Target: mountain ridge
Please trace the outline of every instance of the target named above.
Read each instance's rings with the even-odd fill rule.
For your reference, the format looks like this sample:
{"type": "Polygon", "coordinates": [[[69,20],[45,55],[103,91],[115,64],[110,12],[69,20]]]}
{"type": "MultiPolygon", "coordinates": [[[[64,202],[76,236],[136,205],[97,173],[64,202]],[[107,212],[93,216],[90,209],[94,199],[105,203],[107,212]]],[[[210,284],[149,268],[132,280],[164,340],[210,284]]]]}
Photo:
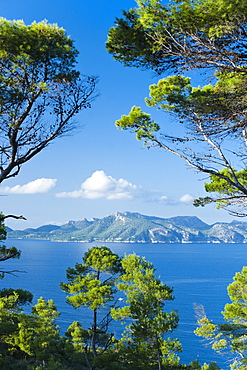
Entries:
{"type": "Polygon", "coordinates": [[[231,223],[219,222],[210,225],[202,221],[196,216],[178,216],[167,218],[143,215],[139,213],[132,213],[127,211],[122,213],[116,212],[102,218],[94,218],[90,220],[84,219],[77,221],[69,221],[61,226],[55,225],[44,225],[35,229],[31,228],[23,230],[14,230],[7,228],[8,238],[23,239],[40,239],[56,241],[107,242],[149,243],[247,243],[247,222],[232,221],[231,223]]]}

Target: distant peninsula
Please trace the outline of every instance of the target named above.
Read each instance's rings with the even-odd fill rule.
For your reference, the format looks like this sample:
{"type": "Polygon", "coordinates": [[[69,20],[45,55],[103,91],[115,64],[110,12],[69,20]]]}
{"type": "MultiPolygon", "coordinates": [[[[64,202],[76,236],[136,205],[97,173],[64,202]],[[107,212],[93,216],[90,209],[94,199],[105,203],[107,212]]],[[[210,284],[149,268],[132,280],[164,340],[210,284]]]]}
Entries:
{"type": "Polygon", "coordinates": [[[60,226],[54,225],[45,225],[35,229],[30,228],[23,230],[13,230],[7,227],[8,238],[23,239],[39,239],[55,241],[111,242],[142,243],[247,243],[247,222],[232,221],[231,223],[218,222],[211,225],[205,223],[195,216],[180,216],[169,218],[163,218],[144,215],[137,213],[126,212],[122,213],[117,212],[100,219],[96,218],[91,220],[83,219],[79,221],[70,221],[65,224],[60,226]]]}

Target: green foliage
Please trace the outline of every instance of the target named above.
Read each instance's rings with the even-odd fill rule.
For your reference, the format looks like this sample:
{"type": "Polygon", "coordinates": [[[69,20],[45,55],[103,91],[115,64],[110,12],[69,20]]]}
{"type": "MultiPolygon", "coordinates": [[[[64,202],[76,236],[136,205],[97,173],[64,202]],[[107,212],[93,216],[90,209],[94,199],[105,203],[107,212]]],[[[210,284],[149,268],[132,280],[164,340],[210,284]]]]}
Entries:
{"type": "Polygon", "coordinates": [[[244,321],[242,320],[247,318],[247,294],[246,290],[247,278],[247,267],[243,267],[242,271],[235,274],[234,280],[228,287],[228,294],[232,302],[231,304],[226,304],[225,309],[223,313],[225,320],[232,321],[237,324],[240,324],[244,321]]]}
{"type": "Polygon", "coordinates": [[[57,343],[59,340],[59,332],[58,328],[54,323],[54,321],[59,315],[52,300],[46,301],[41,297],[32,309],[32,315],[27,315],[23,313],[18,315],[18,327],[17,331],[5,341],[14,347],[18,347],[22,351],[26,353],[30,356],[34,356],[39,361],[47,361],[49,357],[55,355],[56,351],[57,343]]]}
{"type": "Polygon", "coordinates": [[[86,265],[91,267],[92,269],[96,270],[101,273],[102,272],[113,275],[119,273],[121,268],[120,260],[119,256],[115,254],[108,248],[104,246],[100,246],[102,247],[96,247],[92,248],[84,254],[83,260],[86,265]]]}
{"type": "MultiPolygon", "coordinates": [[[[75,63],[75,58],[78,53],[73,44],[73,41],[66,34],[65,30],[59,27],[55,24],[48,24],[45,20],[38,23],[34,22],[30,25],[26,26],[23,21],[10,21],[0,18],[0,32],[2,41],[0,57],[6,64],[15,70],[22,69],[23,70],[27,67],[38,75],[38,68],[42,68],[45,63],[47,66],[47,75],[52,74],[53,78],[63,77],[64,76],[74,78],[74,73],[71,69],[75,63]]],[[[13,86],[17,83],[13,75],[13,79],[9,75],[9,85],[13,86]]]]}
{"type": "Polygon", "coordinates": [[[112,301],[114,298],[115,289],[113,285],[114,280],[113,277],[107,278],[101,281],[103,274],[108,274],[113,275],[119,272],[120,267],[119,262],[119,257],[111,252],[109,248],[105,247],[94,247],[85,254],[83,260],[84,264],[76,264],[75,268],[67,268],[67,278],[70,283],[61,283],[61,289],[72,296],[67,297],[68,303],[77,308],[83,306],[89,307],[90,309],[95,310],[102,308],[106,303],[112,301]]]}
{"type": "Polygon", "coordinates": [[[0,344],[4,343],[5,339],[5,337],[13,332],[17,329],[17,325],[18,319],[17,320],[18,312],[18,297],[17,293],[14,292],[14,294],[9,296],[0,298],[0,344]]]}
{"type": "Polygon", "coordinates": [[[64,29],[59,27],[55,24],[49,24],[45,21],[38,23],[34,22],[30,25],[25,25],[23,21],[10,21],[0,17],[0,36],[1,40],[0,55],[1,68],[0,77],[0,132],[2,139],[0,151],[1,155],[0,168],[0,182],[19,173],[21,166],[41,151],[53,140],[66,133],[72,129],[71,119],[82,109],[89,108],[93,97],[96,82],[95,78],[81,76],[75,68],[75,64],[78,53],[71,39],[66,33],[64,29]],[[50,120],[44,120],[43,116],[50,114],[50,120]]]}
{"type": "Polygon", "coordinates": [[[189,368],[192,370],[220,370],[220,368],[217,364],[216,362],[212,362],[208,364],[206,363],[203,364],[203,366],[200,366],[199,362],[197,360],[190,362],[189,368]]]}
{"type": "Polygon", "coordinates": [[[92,320],[92,325],[89,330],[85,330],[77,323],[73,323],[68,330],[67,335],[77,352],[81,344],[85,343],[83,353],[90,369],[95,365],[95,358],[99,356],[107,350],[112,345],[114,338],[107,333],[109,324],[111,319],[108,305],[112,305],[116,293],[115,282],[116,278],[121,271],[120,258],[107,247],[103,246],[101,247],[94,247],[88,250],[84,255],[83,260],[83,264],[76,264],[74,268],[67,268],[67,278],[70,283],[60,283],[61,289],[70,295],[67,298],[67,302],[76,308],[84,306],[87,307],[93,311],[92,320]],[[102,309],[108,313],[99,316],[102,309]]]}
{"type": "Polygon", "coordinates": [[[73,345],[74,349],[75,347],[76,352],[83,353],[84,351],[83,347],[85,346],[85,342],[84,340],[85,336],[87,341],[89,336],[89,335],[87,330],[83,329],[81,325],[78,321],[74,321],[68,328],[65,334],[69,339],[73,345]]]}
{"type": "Polygon", "coordinates": [[[157,63],[155,60],[157,55],[153,51],[153,44],[151,39],[145,35],[145,31],[143,25],[139,21],[138,16],[135,10],[131,10],[128,12],[123,11],[124,18],[120,19],[117,19],[116,23],[117,27],[109,29],[108,38],[106,45],[107,50],[114,55],[115,60],[123,62],[125,66],[130,66],[141,67],[143,64],[143,60],[145,60],[145,65],[150,66],[157,63]]]}
{"type": "MultiPolygon", "coordinates": [[[[6,228],[3,222],[3,219],[1,219],[0,222],[0,241],[4,240],[6,239],[7,231],[6,233],[6,228]]],[[[0,218],[4,217],[2,216],[4,215],[0,213],[0,218]]]]}
{"type": "Polygon", "coordinates": [[[20,306],[27,304],[33,299],[31,293],[21,290],[3,289],[0,293],[0,367],[12,370],[18,369],[23,370],[40,369],[55,370],[75,370],[79,369],[102,370],[134,370],[163,370],[167,369],[174,370],[188,369],[186,365],[180,364],[177,355],[181,350],[181,344],[177,339],[163,338],[166,334],[176,328],[178,323],[178,314],[172,310],[169,314],[164,311],[165,302],[173,299],[173,290],[156,278],[154,266],[144,258],[136,255],[131,255],[121,258],[106,246],[90,248],[83,256],[83,263],[67,269],[68,283],[61,283],[62,290],[69,294],[68,298],[78,296],[77,300],[68,300],[72,306],[77,307],[85,306],[92,310],[92,326],[88,329],[84,329],[78,321],[73,322],[67,330],[64,337],[60,335],[56,320],[60,315],[53,301],[46,301],[41,297],[33,307],[30,314],[24,313],[20,306]],[[121,339],[117,340],[113,335],[108,333],[108,327],[113,318],[128,323],[121,339]],[[120,297],[124,293],[126,297],[125,301],[120,297]],[[101,310],[107,313],[103,316],[101,310]]]}
{"type": "Polygon", "coordinates": [[[32,309],[32,314],[26,314],[18,308],[20,300],[17,293],[13,291],[13,294],[5,298],[0,298],[0,351],[1,349],[0,364],[1,368],[5,369],[21,369],[25,370],[34,369],[42,369],[53,370],[57,369],[66,370],[73,370],[78,368],[76,362],[78,359],[72,347],[60,336],[58,327],[54,321],[59,315],[52,300],[46,301],[41,297],[32,309]]]}
{"type": "Polygon", "coordinates": [[[85,360],[78,354],[78,350],[72,345],[70,341],[60,336],[58,327],[54,322],[59,315],[52,300],[46,301],[41,297],[32,309],[32,314],[25,314],[22,310],[17,307],[20,305],[20,298],[15,291],[13,294],[0,299],[0,368],[14,370],[18,369],[23,370],[43,369],[52,370],[67,370],[86,369],[85,360]]]}
{"type": "Polygon", "coordinates": [[[153,69],[159,73],[163,73],[171,69],[176,70],[181,69],[222,67],[223,66],[232,67],[235,61],[245,66],[244,44],[240,43],[245,38],[241,31],[246,25],[245,15],[247,11],[246,1],[216,0],[209,0],[195,1],[191,0],[177,1],[172,1],[163,5],[159,0],[136,1],[138,7],[123,12],[123,18],[117,19],[114,26],[109,30],[106,47],[116,60],[121,61],[126,65],[153,69]],[[240,40],[238,47],[236,48],[236,39],[240,40]]]}
{"type": "Polygon", "coordinates": [[[159,279],[155,278],[155,270],[152,264],[144,259],[134,254],[123,257],[122,261],[123,273],[117,286],[119,290],[125,293],[126,297],[126,305],[121,308],[113,308],[111,312],[114,319],[119,320],[129,320],[132,322],[127,325],[121,342],[117,345],[123,357],[125,356],[137,369],[150,366],[150,369],[163,366],[168,366],[178,364],[179,360],[175,353],[181,351],[181,346],[178,340],[164,339],[164,335],[177,327],[178,319],[177,313],[173,311],[169,313],[163,311],[165,301],[173,300],[172,289],[162,283],[159,279]],[[138,362],[136,357],[138,352],[138,362]]]}
{"type": "Polygon", "coordinates": [[[126,115],[122,116],[121,119],[115,122],[116,126],[120,129],[124,130],[129,129],[133,130],[136,134],[136,138],[139,140],[144,139],[144,143],[146,143],[150,140],[152,140],[154,136],[153,133],[159,130],[159,126],[153,121],[150,119],[150,115],[142,112],[140,108],[133,106],[128,116],[126,115]]]}
{"type": "Polygon", "coordinates": [[[14,294],[15,292],[18,296],[18,298],[17,302],[18,306],[28,305],[28,304],[32,303],[33,295],[31,292],[21,289],[5,288],[0,290],[0,298],[5,298],[10,296],[14,294]]]}
{"type": "Polygon", "coordinates": [[[223,313],[225,322],[222,324],[215,324],[204,315],[200,319],[198,322],[200,326],[195,331],[196,335],[201,336],[209,340],[212,345],[212,348],[218,352],[230,352],[234,353],[234,359],[231,366],[234,369],[244,369],[247,363],[247,338],[246,334],[247,314],[247,296],[246,292],[247,276],[247,267],[243,267],[242,271],[236,274],[233,280],[234,280],[228,287],[228,293],[229,297],[232,302],[225,305],[223,313]]]}
{"type": "MultiPolygon", "coordinates": [[[[157,84],[154,84],[149,87],[150,92],[149,97],[145,99],[147,106],[155,108],[162,111],[175,113],[178,117],[181,123],[190,120],[191,122],[200,120],[201,131],[195,127],[195,131],[187,132],[191,139],[187,139],[173,138],[179,142],[193,140],[204,141],[208,140],[206,135],[219,138],[223,138],[232,128],[225,125],[216,124],[209,126],[209,121],[216,120],[220,120],[221,123],[230,118],[234,113],[234,119],[232,116],[232,124],[236,133],[240,128],[235,124],[240,120],[243,113],[247,108],[246,95],[244,91],[245,81],[245,77],[240,74],[232,73],[216,73],[217,81],[214,85],[206,85],[202,87],[193,87],[190,82],[190,78],[178,75],[170,76],[166,78],[159,80],[157,84]],[[236,99],[239,104],[236,111],[236,99]]],[[[138,140],[144,139],[145,143],[157,143],[157,139],[153,134],[161,129],[156,122],[152,120],[150,114],[143,113],[140,108],[133,106],[128,116],[123,116],[115,122],[117,128],[125,130],[129,129],[134,131],[138,140]]]]}
{"type": "Polygon", "coordinates": [[[61,289],[70,294],[67,298],[68,302],[75,307],[85,306],[93,310],[92,325],[89,330],[85,330],[79,322],[73,322],[66,332],[67,342],[71,344],[79,359],[87,363],[89,369],[144,369],[157,369],[157,365],[162,369],[168,367],[175,370],[180,368],[179,359],[175,353],[181,351],[181,345],[177,339],[164,339],[164,335],[177,327],[178,317],[176,312],[165,313],[163,309],[166,302],[173,299],[172,290],[155,277],[155,270],[152,264],[141,257],[134,255],[125,256],[122,260],[108,248],[103,246],[90,248],[84,255],[83,260],[84,264],[76,264],[75,268],[67,268],[67,274],[68,284],[61,283],[61,289]],[[128,324],[121,340],[117,340],[107,333],[108,326],[112,319],[123,321],[127,320],[128,324]],[[117,290],[126,294],[126,305],[120,307],[124,299],[115,297],[117,290]],[[99,315],[102,308],[107,312],[105,316],[99,315]]]}
{"type": "MultiPolygon", "coordinates": [[[[14,247],[7,248],[4,244],[0,245],[0,263],[9,259],[19,259],[21,255],[21,251],[14,247]]],[[[0,215],[0,242],[6,239],[7,234],[5,225],[4,224],[4,217],[1,213],[0,215]]],[[[16,273],[16,270],[12,271],[8,271],[0,270],[0,279],[2,279],[7,273],[14,274],[15,271],[16,273]]]]}
{"type": "Polygon", "coordinates": [[[151,99],[146,99],[146,104],[151,107],[158,106],[158,109],[166,110],[168,111],[173,110],[174,112],[178,112],[182,110],[188,98],[188,96],[191,92],[192,88],[190,84],[190,78],[186,78],[182,76],[172,76],[165,79],[159,80],[159,82],[150,86],[150,95],[151,99]],[[168,103],[162,103],[166,101],[168,103]]]}
{"type": "Polygon", "coordinates": [[[6,246],[2,245],[0,248],[0,261],[4,261],[8,259],[19,259],[21,254],[21,253],[16,247],[12,247],[8,248],[6,246]]]}
{"type": "MultiPolygon", "coordinates": [[[[214,85],[206,85],[202,87],[192,87],[190,78],[179,75],[170,76],[166,78],[159,80],[158,83],[150,86],[150,99],[146,99],[146,104],[151,107],[155,107],[164,111],[177,113],[178,117],[185,120],[192,119],[192,114],[205,120],[217,118],[223,120],[224,117],[228,117],[234,110],[235,116],[233,120],[237,121],[236,113],[242,114],[247,109],[245,88],[246,82],[246,78],[245,73],[237,72],[239,73],[219,72],[215,71],[215,77],[216,81],[214,85]],[[233,105],[238,101],[238,107],[233,105]]],[[[220,127],[217,129],[217,136],[221,133],[220,127]]],[[[226,127],[221,129],[225,132],[226,127]]]]}
{"type": "Polygon", "coordinates": [[[240,171],[234,171],[232,174],[228,169],[224,169],[220,171],[219,170],[219,174],[223,176],[221,177],[217,176],[213,174],[214,175],[210,175],[210,183],[205,183],[205,190],[208,192],[216,192],[220,194],[232,195],[238,192],[236,188],[232,186],[230,182],[224,178],[230,179],[229,180],[233,183],[235,179],[236,178],[240,184],[244,187],[246,187],[247,185],[247,170],[245,169],[244,169],[240,171]]]}
{"type": "Polygon", "coordinates": [[[150,94],[146,101],[146,105],[176,116],[159,135],[159,127],[149,114],[134,106],[129,114],[116,121],[116,126],[121,129],[134,131],[138,140],[143,139],[145,145],[158,147],[170,152],[185,160],[190,167],[211,177],[212,185],[206,185],[206,190],[214,188],[215,195],[211,197],[201,197],[195,200],[195,205],[200,207],[215,201],[217,208],[223,207],[228,209],[231,213],[241,215],[240,209],[244,207],[247,194],[247,187],[241,178],[246,166],[246,145],[247,141],[246,120],[247,103],[246,88],[246,67],[245,34],[247,26],[246,19],[247,6],[245,1],[215,0],[172,0],[164,5],[158,0],[136,0],[137,7],[123,13],[123,18],[117,20],[114,27],[110,28],[106,48],[115,58],[126,65],[151,69],[159,73],[168,73],[172,71],[177,74],[165,78],[150,86],[150,94]],[[203,86],[192,87],[190,78],[179,73],[196,69],[198,73],[205,74],[206,69],[213,71],[212,83],[203,86]],[[176,123],[181,127],[175,128],[176,123]]]}
{"type": "Polygon", "coordinates": [[[217,198],[206,197],[202,198],[202,197],[194,200],[194,206],[203,206],[207,204],[212,202],[216,202],[217,209],[227,207],[231,201],[233,204],[234,198],[236,203],[241,202],[244,197],[239,194],[241,189],[247,189],[247,172],[245,168],[239,171],[235,171],[234,167],[230,170],[228,169],[224,169],[215,174],[210,174],[210,183],[204,183],[205,189],[208,192],[212,192],[218,194],[217,198]]]}
{"type": "MultiPolygon", "coordinates": [[[[7,261],[5,260],[12,259],[19,259],[22,252],[15,247],[12,247],[8,248],[4,245],[1,245],[0,248],[0,262],[7,261]]],[[[5,278],[3,277],[7,274],[11,274],[14,275],[19,270],[0,270],[0,279],[5,278]]]]}

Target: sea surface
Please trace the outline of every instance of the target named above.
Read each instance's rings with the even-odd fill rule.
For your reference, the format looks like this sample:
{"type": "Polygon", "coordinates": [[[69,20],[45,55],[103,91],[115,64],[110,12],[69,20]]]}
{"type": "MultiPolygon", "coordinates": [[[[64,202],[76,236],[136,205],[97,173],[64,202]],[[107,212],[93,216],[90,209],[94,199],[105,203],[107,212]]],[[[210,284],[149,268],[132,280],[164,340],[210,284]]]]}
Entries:
{"type": "MultiPolygon", "coordinates": [[[[91,247],[105,245],[121,256],[125,254],[134,253],[143,256],[154,264],[157,274],[165,284],[174,288],[175,300],[166,304],[166,310],[178,310],[180,319],[179,326],[171,336],[179,338],[183,346],[183,351],[180,356],[183,363],[189,364],[193,360],[198,359],[201,365],[206,362],[215,361],[224,369],[228,369],[230,356],[217,355],[202,339],[195,336],[193,332],[196,327],[196,319],[194,305],[203,305],[207,314],[215,323],[222,322],[222,312],[225,304],[230,302],[227,293],[227,288],[236,272],[241,271],[242,267],[247,264],[247,244],[157,244],[109,243],[55,242],[39,240],[22,240],[8,239],[5,244],[9,246],[14,246],[21,250],[22,254],[20,259],[2,262],[0,269],[24,271],[17,273],[18,277],[7,274],[1,282],[1,288],[21,288],[31,291],[34,296],[33,304],[42,296],[47,300],[52,298],[61,314],[57,322],[61,328],[62,333],[75,320],[80,321],[85,328],[90,326],[91,311],[84,309],[75,309],[66,303],[66,296],[59,286],[59,282],[66,282],[66,269],[82,262],[82,255],[91,247]]],[[[116,329],[119,336],[123,327],[119,324],[116,329]]]]}

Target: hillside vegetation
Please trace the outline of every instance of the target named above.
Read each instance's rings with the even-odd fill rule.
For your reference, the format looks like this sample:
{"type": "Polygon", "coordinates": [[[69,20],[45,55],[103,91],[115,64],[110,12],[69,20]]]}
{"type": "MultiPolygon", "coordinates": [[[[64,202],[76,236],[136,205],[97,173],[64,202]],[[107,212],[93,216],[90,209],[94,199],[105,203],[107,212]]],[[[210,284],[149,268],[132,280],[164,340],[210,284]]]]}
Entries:
{"type": "Polygon", "coordinates": [[[112,242],[158,243],[247,243],[247,223],[243,222],[235,221],[228,223],[219,222],[212,225],[208,225],[195,216],[180,216],[169,218],[162,218],[142,215],[138,213],[132,213],[128,212],[120,213],[118,212],[102,218],[89,220],[85,219],[78,221],[70,221],[62,226],[52,225],[45,225],[36,229],[14,230],[8,228],[8,237],[11,238],[43,239],[57,241],[112,242]]]}

